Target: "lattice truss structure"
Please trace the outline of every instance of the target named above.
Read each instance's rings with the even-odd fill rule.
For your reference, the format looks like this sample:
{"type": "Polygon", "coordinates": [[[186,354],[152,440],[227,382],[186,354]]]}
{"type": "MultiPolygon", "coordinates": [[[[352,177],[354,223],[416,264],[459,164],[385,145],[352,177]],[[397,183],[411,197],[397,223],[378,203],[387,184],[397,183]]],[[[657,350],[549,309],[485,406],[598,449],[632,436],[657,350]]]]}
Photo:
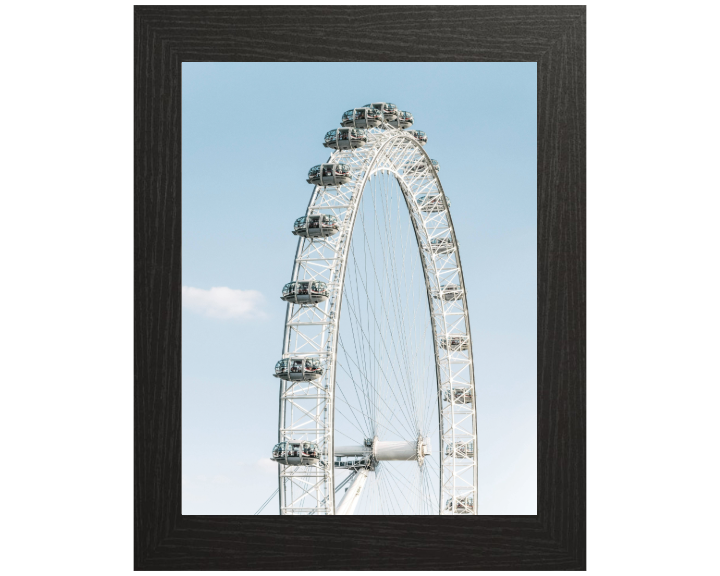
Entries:
{"type": "Polygon", "coordinates": [[[439,498],[436,514],[476,514],[477,466],[476,417],[472,347],[464,282],[455,232],[439,178],[423,148],[411,134],[383,123],[380,127],[367,130],[368,142],[360,148],[334,151],[327,162],[350,165],[353,177],[349,182],[335,186],[315,186],[306,215],[325,214],[336,216],[340,226],[338,234],[325,238],[299,238],[292,276],[293,281],[313,280],[327,283],[328,299],[314,305],[288,304],[287,308],[282,358],[319,358],[323,371],[322,377],[311,381],[281,381],[279,428],[279,442],[306,440],[317,444],[321,460],[315,465],[279,465],[280,514],[336,514],[334,412],[339,329],[346,266],[360,200],[370,178],[378,174],[392,175],[398,182],[408,208],[419,250],[427,292],[433,334],[437,387],[439,448],[439,498]],[[428,201],[440,194],[443,200],[439,209],[427,211],[423,203],[428,201]],[[444,298],[443,287],[456,286],[456,298],[444,298]],[[408,170],[409,166],[426,166],[422,169],[408,170]]]}

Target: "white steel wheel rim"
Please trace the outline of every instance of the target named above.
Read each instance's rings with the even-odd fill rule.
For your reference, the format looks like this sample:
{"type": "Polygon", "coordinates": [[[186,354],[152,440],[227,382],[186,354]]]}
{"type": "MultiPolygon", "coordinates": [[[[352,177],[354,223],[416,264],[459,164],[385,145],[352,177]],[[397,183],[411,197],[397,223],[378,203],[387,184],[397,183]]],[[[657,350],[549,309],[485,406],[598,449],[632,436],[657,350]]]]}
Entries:
{"type": "Polygon", "coordinates": [[[458,246],[442,186],[429,157],[410,133],[384,124],[379,128],[367,130],[368,142],[361,148],[334,151],[326,163],[349,164],[352,170],[352,180],[336,186],[315,186],[306,214],[333,214],[340,224],[339,232],[331,237],[299,238],[291,281],[314,280],[326,282],[330,293],[328,299],[312,306],[289,303],[287,308],[282,358],[319,358],[324,369],[320,379],[309,381],[281,381],[278,442],[305,440],[316,443],[322,456],[319,465],[279,465],[280,514],[335,514],[339,507],[336,496],[335,446],[340,444],[335,435],[336,381],[341,312],[348,259],[357,215],[368,181],[377,174],[388,174],[395,178],[404,197],[415,236],[430,313],[435,369],[439,445],[432,446],[439,457],[437,514],[477,514],[477,480],[476,418],[472,345],[464,282],[458,246]],[[417,198],[439,195],[445,208],[424,211],[417,198]],[[455,285],[460,296],[456,299],[445,299],[441,286],[455,285]],[[406,167],[425,162],[425,171],[408,171],[406,167]],[[458,397],[458,390],[468,392],[458,397]]]}

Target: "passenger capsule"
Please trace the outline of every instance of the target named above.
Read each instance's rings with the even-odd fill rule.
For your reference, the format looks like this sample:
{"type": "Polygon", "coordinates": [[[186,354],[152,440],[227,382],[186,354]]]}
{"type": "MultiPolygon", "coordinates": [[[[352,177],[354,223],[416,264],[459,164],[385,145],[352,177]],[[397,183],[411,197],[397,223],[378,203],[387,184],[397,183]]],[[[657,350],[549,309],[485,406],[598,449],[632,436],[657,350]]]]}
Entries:
{"type": "Polygon", "coordinates": [[[327,132],[325,136],[323,146],[330,148],[343,150],[344,149],[354,149],[363,146],[368,140],[365,130],[357,128],[339,128],[327,132]]]}
{"type": "Polygon", "coordinates": [[[291,440],[276,444],[273,449],[271,459],[276,462],[287,465],[305,465],[309,466],[316,465],[320,462],[320,452],[316,443],[307,441],[297,441],[291,440]]]}
{"type": "Polygon", "coordinates": [[[411,135],[423,146],[427,143],[428,139],[426,134],[422,131],[418,130],[411,130],[406,132],[411,135]]]}
{"type": "Polygon", "coordinates": [[[350,166],[345,164],[326,163],[312,167],[308,174],[307,183],[323,186],[335,186],[343,184],[351,180],[352,176],[350,166]]]}
{"type": "Polygon", "coordinates": [[[281,299],[287,302],[298,304],[316,304],[325,300],[329,297],[329,292],[326,283],[315,281],[295,281],[286,284],[283,288],[281,299]]]}
{"type": "Polygon", "coordinates": [[[445,337],[440,338],[440,347],[446,350],[453,351],[464,351],[469,349],[469,339],[467,335],[449,335],[447,338],[445,337]]]}
{"type": "Polygon", "coordinates": [[[453,510],[453,500],[455,501],[454,510],[455,514],[473,514],[474,510],[474,497],[471,495],[464,497],[458,497],[454,499],[451,498],[447,500],[445,510],[452,512],[453,510]]]}
{"type": "Polygon", "coordinates": [[[423,246],[424,250],[432,252],[434,254],[444,254],[453,252],[455,249],[455,245],[451,237],[446,237],[444,238],[436,238],[431,240],[429,246],[423,246]]]}
{"type": "Polygon", "coordinates": [[[446,445],[445,450],[445,456],[450,457],[466,459],[474,458],[474,442],[471,440],[466,442],[458,441],[446,445]]]}
{"type": "Polygon", "coordinates": [[[339,231],[339,223],[337,217],[332,215],[318,214],[307,216],[303,216],[297,219],[294,223],[294,227],[293,234],[306,238],[327,237],[334,235],[339,231]]]}
{"type": "Polygon", "coordinates": [[[460,404],[472,404],[473,398],[473,391],[471,387],[461,386],[457,386],[450,389],[446,389],[443,394],[443,397],[446,402],[460,404]]]}
{"type": "Polygon", "coordinates": [[[462,295],[462,290],[458,285],[452,284],[448,284],[440,286],[440,290],[433,293],[433,297],[447,301],[452,301],[461,299],[462,295]]]}
{"type": "Polygon", "coordinates": [[[413,116],[411,112],[403,111],[399,111],[396,119],[388,121],[388,124],[396,128],[404,129],[408,128],[413,125],[414,121],[413,116]]]}
{"type": "Polygon", "coordinates": [[[382,112],[376,108],[368,107],[361,108],[356,108],[346,111],[342,116],[341,125],[345,127],[366,128],[370,128],[379,126],[382,124],[383,116],[382,112]]]}
{"type": "Polygon", "coordinates": [[[291,358],[285,358],[278,361],[275,367],[275,377],[288,381],[308,381],[317,379],[321,377],[324,371],[320,364],[319,358],[301,358],[293,357],[291,358]]]}
{"type": "MultiPolygon", "coordinates": [[[[427,163],[423,160],[410,164],[406,169],[405,167],[405,172],[409,174],[418,173],[429,172],[427,163]]],[[[436,172],[439,172],[440,168],[439,162],[437,160],[431,159],[432,166],[434,167],[436,172]]]]}
{"type": "Polygon", "coordinates": [[[445,195],[445,202],[443,202],[443,198],[441,194],[432,194],[428,195],[421,195],[416,198],[416,201],[419,207],[422,212],[442,212],[451,205],[449,197],[445,195]]]}
{"type": "Polygon", "coordinates": [[[383,115],[385,121],[390,121],[397,120],[398,116],[398,109],[396,105],[391,103],[383,102],[377,102],[365,105],[365,107],[372,107],[379,110],[383,115]]]}

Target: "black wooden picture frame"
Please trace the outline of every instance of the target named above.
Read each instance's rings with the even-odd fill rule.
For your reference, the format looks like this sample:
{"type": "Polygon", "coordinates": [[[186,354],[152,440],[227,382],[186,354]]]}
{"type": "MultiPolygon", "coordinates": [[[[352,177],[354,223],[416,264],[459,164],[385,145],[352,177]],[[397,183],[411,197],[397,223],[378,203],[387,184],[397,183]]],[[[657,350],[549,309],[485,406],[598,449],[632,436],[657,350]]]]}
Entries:
{"type": "Polygon", "coordinates": [[[357,6],[136,6],[134,15],[135,101],[135,460],[135,570],[263,570],[267,569],[412,570],[584,570],[586,565],[585,328],[585,13],[585,6],[375,6],[373,19],[358,15],[357,6]],[[399,517],[182,516],[181,511],[181,65],[189,61],[537,61],[538,87],[538,360],[538,479],[536,516],[399,517]]]}

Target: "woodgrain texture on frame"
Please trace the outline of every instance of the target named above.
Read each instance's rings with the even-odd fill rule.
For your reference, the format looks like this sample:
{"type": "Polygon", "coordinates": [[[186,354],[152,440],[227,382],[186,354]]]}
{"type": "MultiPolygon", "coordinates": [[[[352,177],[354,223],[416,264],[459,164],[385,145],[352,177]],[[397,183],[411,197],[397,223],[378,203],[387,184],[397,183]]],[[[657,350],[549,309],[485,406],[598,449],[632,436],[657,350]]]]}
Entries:
{"type": "Polygon", "coordinates": [[[584,570],[586,561],[585,438],[585,6],[375,6],[376,18],[359,21],[357,7],[291,7],[181,7],[135,7],[135,569],[140,570],[387,569],[584,570]],[[538,65],[538,516],[396,517],[181,516],[181,63],[185,61],[536,61],[538,65]],[[358,26],[363,34],[347,34],[358,26]]]}

